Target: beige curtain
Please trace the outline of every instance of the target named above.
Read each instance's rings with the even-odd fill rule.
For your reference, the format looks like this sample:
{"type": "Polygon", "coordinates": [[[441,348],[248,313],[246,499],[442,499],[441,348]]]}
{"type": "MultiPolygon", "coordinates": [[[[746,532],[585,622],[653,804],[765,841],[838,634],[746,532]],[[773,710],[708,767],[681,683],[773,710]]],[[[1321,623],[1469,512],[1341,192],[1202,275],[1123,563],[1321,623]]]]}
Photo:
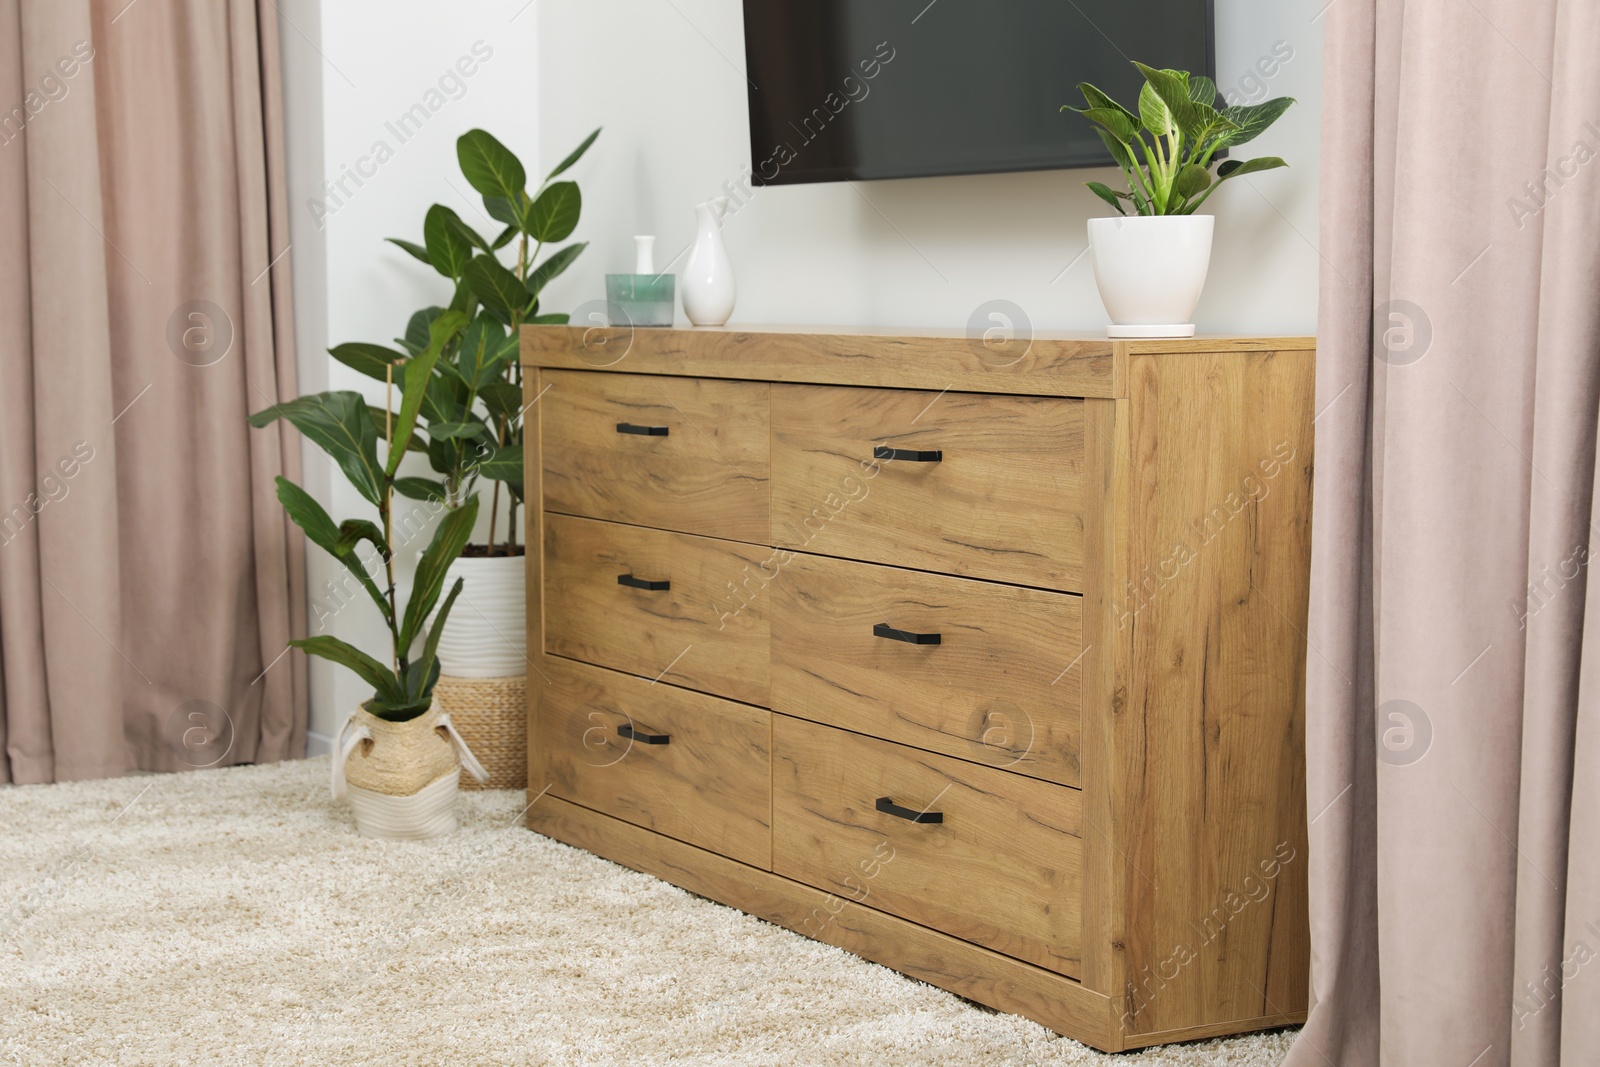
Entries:
{"type": "Polygon", "coordinates": [[[0,490],[0,779],[25,783],[281,759],[304,752],[306,688],[301,657],[278,656],[303,625],[303,562],[273,495],[273,476],[297,473],[297,448],[278,431],[248,431],[245,415],[295,391],[288,276],[288,234],[275,21],[252,0],[0,0],[0,490]]]}
{"type": "Polygon", "coordinates": [[[1295,1067],[1378,1064],[1450,1067],[1600,1063],[1600,608],[1593,570],[1597,412],[1600,408],[1600,64],[1600,6],[1589,0],[1338,0],[1326,9],[1319,410],[1308,696],[1314,1010],[1288,1061],[1295,1067]]]}

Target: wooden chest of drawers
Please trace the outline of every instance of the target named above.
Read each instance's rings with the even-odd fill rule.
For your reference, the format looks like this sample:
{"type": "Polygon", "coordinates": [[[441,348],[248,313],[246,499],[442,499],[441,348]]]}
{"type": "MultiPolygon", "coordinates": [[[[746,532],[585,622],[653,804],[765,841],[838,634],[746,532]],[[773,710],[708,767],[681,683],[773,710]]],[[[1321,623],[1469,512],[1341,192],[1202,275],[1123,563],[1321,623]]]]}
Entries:
{"type": "Polygon", "coordinates": [[[1310,516],[1314,342],[1301,338],[1128,342],[1046,335],[1020,356],[940,331],[523,329],[522,348],[528,402],[530,827],[1109,1051],[1303,1021],[1308,981],[1303,706],[1310,516]]]}

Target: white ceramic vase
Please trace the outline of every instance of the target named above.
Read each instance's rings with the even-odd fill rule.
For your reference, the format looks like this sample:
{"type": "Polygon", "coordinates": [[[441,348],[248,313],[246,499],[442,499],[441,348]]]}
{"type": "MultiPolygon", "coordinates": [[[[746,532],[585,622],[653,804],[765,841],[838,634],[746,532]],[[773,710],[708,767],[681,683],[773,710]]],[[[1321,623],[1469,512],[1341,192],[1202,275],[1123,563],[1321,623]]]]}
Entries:
{"type": "Polygon", "coordinates": [[[722,326],[731,317],[736,297],[736,286],[732,267],[721,232],[721,224],[730,202],[724,195],[697,206],[697,236],[682,278],[682,294],[684,310],[691,323],[697,326],[722,326]]]}
{"type": "Polygon", "coordinates": [[[1109,337],[1181,338],[1194,336],[1193,313],[1199,301],[1209,268],[1215,217],[1208,215],[1137,216],[1090,219],[1087,227],[1097,285],[1112,324],[1106,329],[1109,337]]]}
{"type": "Polygon", "coordinates": [[[452,609],[439,642],[437,653],[442,674],[459,678],[499,678],[526,674],[526,558],[519,556],[459,558],[448,569],[444,590],[450,589],[458,577],[464,579],[463,590],[452,609]]]}

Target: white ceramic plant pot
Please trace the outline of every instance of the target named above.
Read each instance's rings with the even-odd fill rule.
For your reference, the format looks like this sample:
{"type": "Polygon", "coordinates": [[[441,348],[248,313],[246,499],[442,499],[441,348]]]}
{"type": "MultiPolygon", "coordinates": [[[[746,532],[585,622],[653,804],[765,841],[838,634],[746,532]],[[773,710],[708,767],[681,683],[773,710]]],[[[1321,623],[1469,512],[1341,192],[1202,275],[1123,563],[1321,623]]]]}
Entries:
{"type": "Polygon", "coordinates": [[[1141,216],[1090,219],[1088,233],[1099,294],[1113,323],[1107,329],[1109,338],[1194,336],[1193,314],[1202,293],[1209,267],[1215,218],[1209,215],[1141,216]]]}
{"type": "Polygon", "coordinates": [[[447,593],[458,577],[464,579],[463,589],[448,617],[437,651],[442,674],[459,678],[497,678],[524,675],[527,669],[525,613],[526,560],[524,555],[480,558],[459,557],[448,570],[444,588],[447,593]]]}

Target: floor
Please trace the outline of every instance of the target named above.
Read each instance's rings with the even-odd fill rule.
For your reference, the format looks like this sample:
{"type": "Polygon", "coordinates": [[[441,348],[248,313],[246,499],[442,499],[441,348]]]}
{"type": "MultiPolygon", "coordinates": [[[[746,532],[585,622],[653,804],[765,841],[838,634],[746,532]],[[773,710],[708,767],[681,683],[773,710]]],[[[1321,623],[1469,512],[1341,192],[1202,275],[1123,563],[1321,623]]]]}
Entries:
{"type": "Polygon", "coordinates": [[[461,831],[435,842],[380,842],[357,837],[346,809],[328,804],[326,758],[270,766],[0,790],[0,1064],[439,1064],[447,1060],[471,1064],[984,1065],[1277,1065],[1292,1042],[1292,1030],[1106,1057],[1022,1019],[992,1013],[931,987],[523,830],[521,793],[464,793],[461,831]]]}

